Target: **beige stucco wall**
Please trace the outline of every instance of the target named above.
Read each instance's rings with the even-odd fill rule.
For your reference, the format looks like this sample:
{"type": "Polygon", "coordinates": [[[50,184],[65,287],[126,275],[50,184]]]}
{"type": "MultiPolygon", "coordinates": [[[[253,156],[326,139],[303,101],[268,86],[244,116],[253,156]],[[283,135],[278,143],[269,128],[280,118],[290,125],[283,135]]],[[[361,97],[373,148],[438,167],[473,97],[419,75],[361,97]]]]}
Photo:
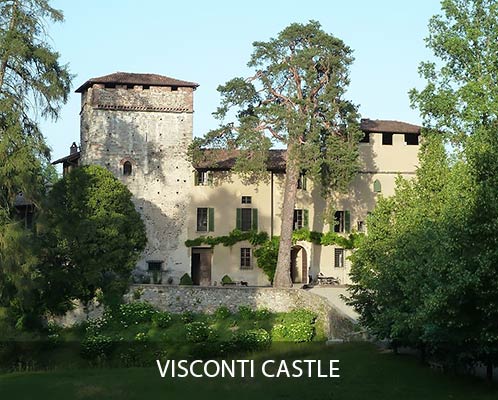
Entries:
{"type": "MultiPolygon", "coordinates": [[[[258,208],[258,220],[259,230],[270,233],[272,228],[271,201],[271,178],[273,174],[273,235],[280,235],[281,210],[284,178],[284,174],[268,172],[268,179],[257,183],[247,182],[235,174],[225,171],[210,171],[213,183],[205,186],[192,186],[192,199],[189,209],[188,237],[193,239],[202,235],[218,236],[226,235],[236,227],[236,208],[258,208]],[[196,232],[196,213],[198,207],[214,208],[214,232],[196,232]],[[242,196],[252,196],[252,205],[241,204],[242,196]]],[[[373,210],[379,196],[390,196],[394,194],[395,182],[398,174],[408,179],[414,176],[418,162],[418,146],[405,145],[403,134],[394,134],[393,145],[382,145],[382,133],[370,133],[370,143],[360,143],[361,171],[355,178],[346,194],[335,196],[335,210],[349,210],[351,214],[351,231],[357,231],[358,221],[365,221],[369,211],[373,210]],[[373,187],[375,179],[381,183],[381,193],[375,193],[373,187]]],[[[240,269],[240,247],[251,247],[250,243],[240,242],[230,248],[219,245],[214,247],[212,261],[212,284],[219,284],[220,280],[226,274],[236,281],[246,281],[253,285],[265,285],[270,284],[262,272],[256,265],[257,261],[253,258],[253,270],[240,269]]],[[[352,251],[346,251],[344,268],[334,268],[334,246],[318,246],[303,241],[296,244],[305,248],[309,273],[315,278],[319,273],[337,278],[342,285],[350,283],[349,273],[351,264],[348,258],[352,251]]],[[[314,231],[329,232],[330,226],[323,220],[327,202],[320,196],[319,190],[308,180],[307,190],[298,190],[296,209],[307,209],[309,213],[309,229],[314,231]]],[[[194,181],[194,170],[191,170],[191,180],[194,181]]]]}

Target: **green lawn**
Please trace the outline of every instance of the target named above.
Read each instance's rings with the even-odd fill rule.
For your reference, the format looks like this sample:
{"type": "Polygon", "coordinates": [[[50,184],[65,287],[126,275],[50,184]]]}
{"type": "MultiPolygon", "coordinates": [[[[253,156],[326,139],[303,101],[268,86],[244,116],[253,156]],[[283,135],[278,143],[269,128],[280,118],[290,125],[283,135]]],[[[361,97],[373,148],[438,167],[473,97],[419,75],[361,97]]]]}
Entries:
{"type": "Polygon", "coordinates": [[[289,399],[317,400],[368,399],[396,400],[425,399],[449,399],[453,400],[498,399],[498,386],[488,384],[484,381],[471,378],[447,376],[420,365],[417,359],[409,356],[396,356],[390,353],[384,353],[368,343],[350,343],[326,347],[322,344],[292,345],[280,350],[272,349],[266,357],[274,359],[340,359],[340,378],[285,378],[273,379],[258,377],[253,379],[229,378],[222,379],[160,378],[155,362],[151,359],[151,368],[69,370],[65,371],[26,373],[16,373],[0,375],[0,399],[49,399],[53,400],[84,399],[180,399],[184,400],[197,399],[289,399]]]}

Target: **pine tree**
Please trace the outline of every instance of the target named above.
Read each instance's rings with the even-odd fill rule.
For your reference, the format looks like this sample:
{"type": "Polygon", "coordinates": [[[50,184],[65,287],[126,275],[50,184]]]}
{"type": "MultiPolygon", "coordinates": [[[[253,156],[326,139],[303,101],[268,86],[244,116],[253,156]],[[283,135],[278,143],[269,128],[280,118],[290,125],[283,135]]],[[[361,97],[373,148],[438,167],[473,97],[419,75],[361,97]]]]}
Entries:
{"type": "Polygon", "coordinates": [[[292,242],[293,218],[299,175],[304,171],[315,184],[320,186],[325,197],[329,199],[334,190],[345,190],[358,169],[358,142],[361,135],[358,118],[357,107],[343,97],[349,83],[348,69],[353,60],[350,49],[339,39],[323,31],[317,21],[311,21],[307,24],[293,23],[267,42],[253,42],[254,49],[248,65],[256,71],[248,78],[234,78],[218,88],[222,98],[220,106],[214,114],[222,122],[220,128],[210,132],[204,138],[194,140],[192,153],[195,159],[199,154],[198,150],[203,147],[239,151],[234,171],[260,177],[265,170],[268,151],[273,144],[278,143],[286,147],[287,154],[279,251],[274,286],[283,287],[292,286],[290,275],[290,257],[292,242]],[[236,111],[237,123],[225,121],[230,111],[236,111]]]}

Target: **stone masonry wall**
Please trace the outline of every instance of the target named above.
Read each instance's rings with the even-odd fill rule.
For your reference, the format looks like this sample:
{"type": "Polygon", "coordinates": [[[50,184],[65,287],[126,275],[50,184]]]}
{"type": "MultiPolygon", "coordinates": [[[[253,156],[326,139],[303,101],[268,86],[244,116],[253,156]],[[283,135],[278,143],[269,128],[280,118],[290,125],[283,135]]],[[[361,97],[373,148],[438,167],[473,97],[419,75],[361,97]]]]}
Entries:
{"type": "Polygon", "coordinates": [[[188,311],[207,313],[211,313],[221,306],[226,306],[232,311],[237,311],[239,306],[248,306],[253,309],[266,308],[274,312],[287,312],[297,308],[304,308],[309,309],[317,313],[326,335],[330,338],[346,338],[353,328],[353,324],[350,318],[331,305],[325,298],[300,289],[286,289],[243,287],[210,287],[188,286],[140,285],[132,285],[129,292],[126,296],[126,301],[133,301],[133,293],[138,290],[141,294],[140,301],[147,301],[162,310],[177,313],[188,311]]]}
{"type": "Polygon", "coordinates": [[[180,88],[172,92],[170,87],[153,87],[144,90],[141,85],[131,89],[126,87],[108,88],[95,84],[82,95],[81,128],[81,161],[83,165],[94,164],[106,167],[119,179],[128,186],[133,195],[133,200],[146,225],[148,244],[138,265],[139,269],[147,269],[146,261],[163,261],[163,279],[173,278],[173,283],[178,283],[180,277],[186,272],[190,272],[190,263],[188,250],[183,244],[187,237],[187,208],[190,201],[190,189],[193,177],[192,168],[187,159],[187,149],[192,139],[193,125],[193,88],[180,88]],[[123,164],[128,161],[132,164],[132,174],[128,176],[123,175],[123,164]]]}

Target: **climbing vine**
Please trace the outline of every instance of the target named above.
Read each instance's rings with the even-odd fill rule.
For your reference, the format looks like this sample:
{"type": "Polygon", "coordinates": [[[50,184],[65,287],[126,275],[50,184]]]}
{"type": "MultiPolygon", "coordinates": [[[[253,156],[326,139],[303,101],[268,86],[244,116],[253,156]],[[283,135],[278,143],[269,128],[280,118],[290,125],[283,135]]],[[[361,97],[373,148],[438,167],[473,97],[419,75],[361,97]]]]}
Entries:
{"type": "MultiPolygon", "coordinates": [[[[365,235],[362,233],[350,233],[346,238],[335,232],[331,232],[323,233],[302,228],[293,232],[293,243],[300,241],[304,241],[323,246],[337,245],[346,249],[352,249],[357,248],[360,241],[365,235]]],[[[245,232],[235,229],[227,235],[221,236],[201,236],[195,239],[186,240],[184,244],[188,247],[194,247],[203,245],[214,246],[221,244],[226,247],[230,247],[241,241],[248,241],[254,246],[260,246],[269,240],[268,234],[264,232],[249,231],[245,232]]]]}
{"type": "MultiPolygon", "coordinates": [[[[260,232],[252,231],[244,232],[236,229],[224,236],[201,236],[195,239],[185,241],[186,247],[194,247],[204,245],[215,246],[221,244],[226,247],[230,247],[241,241],[248,241],[254,246],[258,246],[254,252],[257,259],[258,267],[262,269],[272,283],[273,281],[278,253],[279,241],[280,237],[274,236],[271,240],[266,232],[260,232]]],[[[322,233],[303,228],[293,232],[293,243],[300,241],[304,241],[323,246],[337,245],[346,249],[352,249],[357,248],[360,241],[365,235],[362,233],[351,233],[346,237],[342,236],[335,232],[322,233]]]]}

